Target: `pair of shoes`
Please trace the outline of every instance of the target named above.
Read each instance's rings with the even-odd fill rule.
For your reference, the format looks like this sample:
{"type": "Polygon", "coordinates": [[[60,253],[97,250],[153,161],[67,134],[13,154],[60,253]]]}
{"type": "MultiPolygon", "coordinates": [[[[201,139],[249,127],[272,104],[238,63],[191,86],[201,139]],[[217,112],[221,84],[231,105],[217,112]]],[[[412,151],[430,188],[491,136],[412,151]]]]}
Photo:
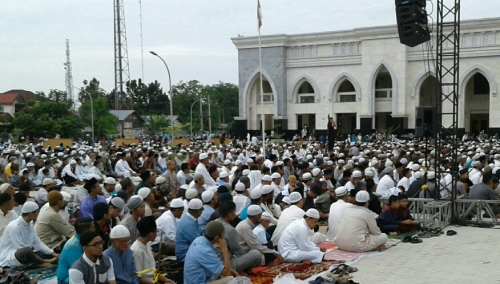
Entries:
{"type": "Polygon", "coordinates": [[[308,282],[311,284],[333,284],[337,283],[336,280],[333,279],[331,280],[326,279],[320,276],[321,277],[318,277],[314,280],[308,282]]]}
{"type": "Polygon", "coordinates": [[[452,236],[457,234],[457,232],[453,230],[448,230],[446,234],[448,236],[452,236]]]}
{"type": "Polygon", "coordinates": [[[410,243],[415,244],[422,243],[423,241],[417,237],[413,237],[410,242],[410,243]]]}

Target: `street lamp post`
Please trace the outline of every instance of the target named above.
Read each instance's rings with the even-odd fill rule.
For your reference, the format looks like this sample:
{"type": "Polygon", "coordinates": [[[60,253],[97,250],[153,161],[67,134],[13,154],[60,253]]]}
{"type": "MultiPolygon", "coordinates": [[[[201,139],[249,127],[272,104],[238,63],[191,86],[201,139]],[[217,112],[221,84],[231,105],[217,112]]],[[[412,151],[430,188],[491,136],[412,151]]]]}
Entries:
{"type": "Polygon", "coordinates": [[[174,122],[173,111],[173,97],[172,92],[171,77],[168,65],[167,64],[164,60],[163,58],[153,51],[150,51],[151,54],[159,58],[164,64],[167,70],[169,81],[169,90],[170,104],[171,124],[172,130],[172,135],[171,133],[172,138],[171,141],[173,145],[175,145],[174,140],[174,135],[173,126],[174,122]]]}
{"type": "MultiPolygon", "coordinates": [[[[92,138],[92,142],[94,142],[95,137],[94,134],[94,121],[93,104],[93,100],[91,94],[89,93],[85,90],[81,88],[73,87],[76,89],[82,91],[88,95],[90,99],[91,103],[91,120],[92,138]]],[[[93,145],[93,143],[91,144],[93,145]]]]}
{"type": "MultiPolygon", "coordinates": [[[[192,125],[193,121],[192,114],[192,110],[195,103],[199,101],[202,101],[200,100],[202,99],[199,99],[195,101],[191,104],[191,109],[190,114],[191,118],[190,122],[190,126],[191,138],[193,137],[193,132],[192,128],[193,129],[192,125]]],[[[200,104],[201,106],[201,102],[200,102],[200,104]]]]}

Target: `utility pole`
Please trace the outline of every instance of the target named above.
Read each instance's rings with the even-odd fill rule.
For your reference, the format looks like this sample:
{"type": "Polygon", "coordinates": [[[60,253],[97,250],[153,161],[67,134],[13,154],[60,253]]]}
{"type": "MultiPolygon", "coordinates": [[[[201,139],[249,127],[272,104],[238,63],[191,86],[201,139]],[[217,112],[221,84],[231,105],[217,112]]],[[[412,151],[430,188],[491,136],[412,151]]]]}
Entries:
{"type": "Polygon", "coordinates": [[[76,108],[76,103],[77,101],[74,96],[73,83],[72,70],[70,57],[69,40],[70,39],[66,39],[66,61],[64,64],[66,72],[65,79],[67,98],[73,102],[73,110],[77,109],[76,108]]]}
{"type": "Polygon", "coordinates": [[[203,131],[203,118],[202,105],[203,101],[200,93],[200,129],[202,133],[203,131]]]}
{"type": "Polygon", "coordinates": [[[208,95],[208,114],[209,130],[209,135],[212,134],[212,130],[211,117],[211,111],[210,98],[208,95]]]}

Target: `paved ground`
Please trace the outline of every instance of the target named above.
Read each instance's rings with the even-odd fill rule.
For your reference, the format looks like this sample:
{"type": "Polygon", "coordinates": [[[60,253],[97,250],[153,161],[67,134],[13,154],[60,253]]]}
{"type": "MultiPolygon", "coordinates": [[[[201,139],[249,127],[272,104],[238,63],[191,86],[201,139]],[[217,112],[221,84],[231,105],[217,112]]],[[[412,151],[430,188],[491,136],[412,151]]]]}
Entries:
{"type": "Polygon", "coordinates": [[[500,253],[500,228],[496,229],[486,229],[470,227],[460,227],[448,226],[445,230],[454,229],[458,234],[454,236],[443,235],[424,240],[421,244],[401,243],[380,254],[362,258],[355,266],[360,270],[352,275],[354,281],[364,284],[379,283],[424,283],[428,284],[437,283],[500,283],[499,257],[500,253]]]}

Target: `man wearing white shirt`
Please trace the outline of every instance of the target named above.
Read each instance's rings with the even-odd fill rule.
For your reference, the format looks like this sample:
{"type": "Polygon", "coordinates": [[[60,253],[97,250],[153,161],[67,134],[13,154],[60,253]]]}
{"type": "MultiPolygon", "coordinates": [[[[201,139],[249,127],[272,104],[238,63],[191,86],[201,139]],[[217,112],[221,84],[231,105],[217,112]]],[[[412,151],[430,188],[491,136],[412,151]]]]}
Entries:
{"type": "Polygon", "coordinates": [[[131,169],[126,160],[127,157],[124,153],[122,156],[121,154],[121,159],[118,161],[117,162],[115,166],[115,172],[118,177],[124,177],[137,176],[137,173],[131,169]]]}
{"type": "Polygon", "coordinates": [[[390,167],[386,167],[383,171],[383,176],[380,180],[377,186],[376,193],[380,195],[381,196],[385,196],[386,194],[390,189],[395,187],[395,185],[394,181],[392,177],[394,168],[390,167]]]}
{"type": "Polygon", "coordinates": [[[286,208],[281,214],[277,224],[274,232],[271,238],[271,240],[275,246],[279,244],[278,243],[282,234],[288,225],[294,221],[303,217],[305,213],[302,209],[303,203],[304,205],[304,200],[299,192],[293,192],[289,195],[290,203],[290,207],[286,208]]]}
{"type": "Polygon", "coordinates": [[[303,218],[294,221],[286,228],[281,237],[278,244],[278,250],[283,257],[285,262],[298,263],[309,260],[313,263],[321,263],[323,259],[325,249],[319,247],[309,239],[309,231],[315,228],[319,220],[320,216],[318,210],[314,209],[309,209],[303,218]]]}
{"type": "Polygon", "coordinates": [[[5,229],[10,222],[18,218],[18,215],[13,211],[14,205],[14,200],[13,196],[8,193],[4,193],[0,194],[0,240],[2,236],[5,229]]]}
{"type": "Polygon", "coordinates": [[[353,189],[355,189],[355,185],[357,181],[362,179],[362,174],[360,171],[356,170],[352,172],[351,176],[350,181],[345,184],[345,188],[350,192],[353,189]]]}
{"type": "Polygon", "coordinates": [[[276,172],[271,175],[272,180],[271,187],[272,187],[274,192],[273,200],[273,202],[276,198],[282,191],[283,190],[281,184],[282,179],[281,175],[277,172],[276,172]]]}
{"type": "Polygon", "coordinates": [[[159,250],[160,239],[162,238],[162,250],[161,248],[163,254],[171,255],[175,254],[175,241],[177,225],[181,216],[183,215],[184,209],[184,204],[182,199],[178,198],[172,200],[170,204],[170,210],[165,212],[156,220],[156,224],[159,231],[156,238],[152,243],[151,247],[153,252],[157,253],[159,250]]]}
{"type": "Polygon", "coordinates": [[[208,153],[201,153],[199,156],[199,161],[200,161],[195,170],[195,173],[200,174],[203,176],[205,183],[206,186],[217,186],[216,182],[215,181],[210,175],[207,169],[209,165],[208,153]]]}
{"type": "Polygon", "coordinates": [[[245,184],[238,182],[235,186],[235,190],[236,194],[233,198],[233,202],[235,203],[236,207],[236,216],[240,216],[242,209],[250,205],[251,201],[248,197],[243,194],[245,190],[245,184]]]}
{"type": "Polygon", "coordinates": [[[329,240],[333,241],[338,233],[338,230],[340,226],[340,222],[342,218],[343,212],[353,204],[348,202],[349,198],[349,193],[345,187],[338,187],[335,191],[335,193],[338,198],[338,200],[330,206],[330,211],[328,219],[328,230],[327,235],[329,240]]]}

